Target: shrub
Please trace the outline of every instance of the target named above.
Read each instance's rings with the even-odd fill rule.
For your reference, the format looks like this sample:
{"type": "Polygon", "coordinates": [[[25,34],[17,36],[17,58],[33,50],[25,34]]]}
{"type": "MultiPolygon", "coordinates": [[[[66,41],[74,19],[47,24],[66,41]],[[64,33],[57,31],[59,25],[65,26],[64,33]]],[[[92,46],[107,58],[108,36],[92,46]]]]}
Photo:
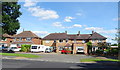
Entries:
{"type": "Polygon", "coordinates": [[[22,52],[27,52],[27,51],[26,47],[22,46],[21,49],[22,52]]]}
{"type": "Polygon", "coordinates": [[[118,54],[118,51],[120,51],[116,48],[112,48],[114,49],[111,49],[110,53],[114,55],[114,54],[118,54]]]}
{"type": "Polygon", "coordinates": [[[21,51],[25,52],[29,52],[30,50],[31,45],[22,45],[21,50],[21,51]]]}
{"type": "Polygon", "coordinates": [[[99,54],[103,54],[103,50],[96,50],[96,53],[99,54]]]}

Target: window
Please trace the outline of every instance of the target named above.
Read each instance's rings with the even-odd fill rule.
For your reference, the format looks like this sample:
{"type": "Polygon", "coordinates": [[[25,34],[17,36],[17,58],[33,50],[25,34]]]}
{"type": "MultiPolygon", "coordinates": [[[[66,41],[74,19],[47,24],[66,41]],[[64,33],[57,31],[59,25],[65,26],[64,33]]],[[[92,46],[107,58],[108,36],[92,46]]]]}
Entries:
{"type": "Polygon", "coordinates": [[[66,39],[66,42],[68,42],[68,39],[66,39]]]}
{"type": "Polygon", "coordinates": [[[14,38],[14,41],[16,41],[16,38],[14,38]]]}
{"type": "Polygon", "coordinates": [[[9,42],[12,43],[12,41],[9,42]]]}
{"type": "Polygon", "coordinates": [[[64,40],[59,40],[60,43],[64,42],[62,41],[64,40]]]}
{"type": "Polygon", "coordinates": [[[76,39],[74,39],[74,43],[76,43],[76,39]]]}
{"type": "Polygon", "coordinates": [[[54,43],[56,43],[56,40],[54,40],[54,43]]]}
{"type": "Polygon", "coordinates": [[[27,41],[31,41],[31,38],[26,38],[27,41]]]}
{"type": "Polygon", "coordinates": [[[82,43],[85,43],[85,40],[82,40],[82,43]]]}
{"type": "Polygon", "coordinates": [[[48,43],[51,41],[47,40],[44,42],[48,43]]]}
{"type": "Polygon", "coordinates": [[[98,42],[102,42],[102,40],[98,40],[98,42]]]}
{"type": "Polygon", "coordinates": [[[19,38],[20,41],[22,41],[22,38],[19,38]]]}
{"type": "Polygon", "coordinates": [[[95,40],[92,40],[92,43],[95,43],[95,40]]]}
{"type": "Polygon", "coordinates": [[[61,46],[59,46],[59,51],[63,50],[63,47],[61,46]]]}
{"type": "Polygon", "coordinates": [[[37,49],[37,46],[32,46],[32,49],[37,49]]]}

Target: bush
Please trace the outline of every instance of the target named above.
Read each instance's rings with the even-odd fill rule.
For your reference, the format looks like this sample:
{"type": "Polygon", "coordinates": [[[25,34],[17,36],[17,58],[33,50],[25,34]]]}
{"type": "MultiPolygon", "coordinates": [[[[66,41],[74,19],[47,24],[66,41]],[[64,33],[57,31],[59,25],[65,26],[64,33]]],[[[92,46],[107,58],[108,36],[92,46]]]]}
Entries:
{"type": "Polygon", "coordinates": [[[30,50],[31,45],[22,45],[21,50],[23,52],[29,52],[30,50]]]}
{"type": "Polygon", "coordinates": [[[112,48],[114,49],[111,49],[110,53],[114,55],[114,54],[118,54],[118,51],[120,51],[116,48],[112,48]]]}
{"type": "Polygon", "coordinates": [[[26,47],[22,46],[21,49],[22,52],[27,52],[27,51],[26,47]]]}
{"type": "Polygon", "coordinates": [[[96,54],[103,54],[103,50],[96,50],[96,54]]]}

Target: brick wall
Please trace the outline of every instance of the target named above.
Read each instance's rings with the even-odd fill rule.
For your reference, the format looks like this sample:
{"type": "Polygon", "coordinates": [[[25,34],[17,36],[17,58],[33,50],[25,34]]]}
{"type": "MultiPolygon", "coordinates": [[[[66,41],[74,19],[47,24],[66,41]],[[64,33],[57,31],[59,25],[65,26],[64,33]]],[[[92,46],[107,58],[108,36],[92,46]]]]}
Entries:
{"type": "Polygon", "coordinates": [[[32,38],[33,45],[34,44],[39,44],[39,46],[42,42],[41,39],[37,38],[32,38]]]}

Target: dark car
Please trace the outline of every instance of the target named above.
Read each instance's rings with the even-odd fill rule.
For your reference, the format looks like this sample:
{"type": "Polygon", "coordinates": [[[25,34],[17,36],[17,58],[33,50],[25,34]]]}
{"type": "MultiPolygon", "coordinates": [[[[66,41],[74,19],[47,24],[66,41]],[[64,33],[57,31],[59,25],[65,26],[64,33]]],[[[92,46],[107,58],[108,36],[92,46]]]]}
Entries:
{"type": "Polygon", "coordinates": [[[2,51],[8,51],[8,47],[2,47],[2,51]]]}

